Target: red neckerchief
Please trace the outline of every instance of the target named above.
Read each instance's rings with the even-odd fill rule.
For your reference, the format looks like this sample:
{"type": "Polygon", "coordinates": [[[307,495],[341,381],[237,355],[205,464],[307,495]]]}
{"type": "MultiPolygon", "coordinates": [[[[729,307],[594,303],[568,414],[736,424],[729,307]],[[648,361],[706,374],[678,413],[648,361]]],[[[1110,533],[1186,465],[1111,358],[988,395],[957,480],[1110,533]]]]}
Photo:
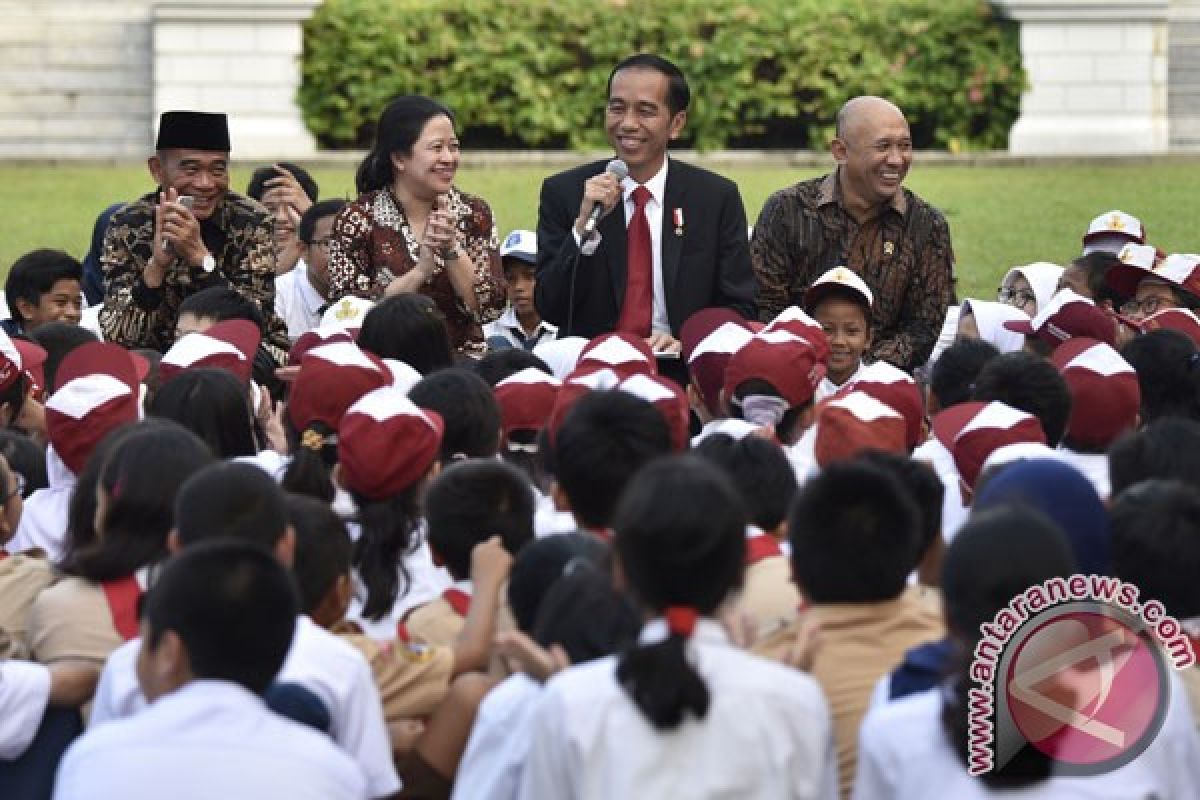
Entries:
{"type": "Polygon", "coordinates": [[[0,547],[0,562],[6,558],[10,555],[6,549],[0,547]]]}
{"type": "Polygon", "coordinates": [[[108,603],[114,627],[125,642],[139,636],[138,607],[142,589],[133,575],[120,579],[100,583],[108,603]]]}
{"type": "Polygon", "coordinates": [[[470,608],[471,600],[471,595],[459,589],[453,588],[447,588],[442,594],[443,598],[460,617],[466,617],[470,608]]]}
{"type": "Polygon", "coordinates": [[[746,549],[745,566],[751,566],[769,557],[782,556],[782,551],[777,539],[767,534],[757,534],[746,539],[746,549]]]}

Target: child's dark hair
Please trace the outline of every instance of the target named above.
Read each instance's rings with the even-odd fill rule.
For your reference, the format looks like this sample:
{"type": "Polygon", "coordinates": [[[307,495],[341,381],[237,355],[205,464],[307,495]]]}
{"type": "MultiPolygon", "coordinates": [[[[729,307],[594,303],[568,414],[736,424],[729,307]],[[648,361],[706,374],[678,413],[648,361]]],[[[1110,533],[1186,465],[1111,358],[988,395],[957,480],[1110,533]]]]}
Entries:
{"type": "Polygon", "coordinates": [[[447,328],[441,313],[429,297],[422,294],[402,294],[386,298],[369,310],[363,321],[357,340],[359,347],[381,358],[394,359],[406,363],[424,376],[454,364],[453,352],[447,328]]]}
{"type": "Polygon", "coordinates": [[[623,650],[635,642],[641,627],[641,621],[635,608],[628,598],[614,589],[611,575],[589,564],[577,562],[558,580],[551,585],[542,603],[533,631],[533,638],[545,648],[557,644],[566,651],[571,664],[579,664],[623,650]]]}
{"type": "Polygon", "coordinates": [[[31,331],[27,337],[47,351],[47,356],[42,368],[46,392],[53,392],[57,387],[56,377],[59,366],[68,354],[78,347],[90,342],[99,341],[95,334],[82,326],[61,322],[48,322],[31,331]]]}
{"type": "MultiPolygon", "coordinates": [[[[681,612],[684,617],[711,616],[733,590],[741,584],[745,554],[745,514],[736,491],[718,468],[691,455],[658,459],[639,472],[621,501],[615,517],[614,549],[633,596],[647,610],[669,618],[681,612]]],[[[681,631],[672,620],[662,641],[632,647],[621,654],[616,673],[617,680],[650,723],[660,730],[676,729],[689,714],[702,719],[707,713],[711,699],[707,686],[686,653],[687,619],[681,631]]]]}
{"type": "MultiPolygon", "coordinates": [[[[1069,576],[1075,571],[1075,561],[1058,527],[1032,509],[1003,506],[972,514],[949,545],[945,557],[941,582],[948,627],[957,644],[948,692],[943,692],[942,729],[963,765],[968,759],[972,654],[980,636],[980,626],[989,621],[1014,598],[1033,586],[1052,578],[1069,576]]],[[[1027,743],[1014,758],[980,778],[990,789],[1031,785],[1048,778],[1052,771],[1052,761],[1027,743]]]]}
{"type": "Polygon", "coordinates": [[[921,515],[913,499],[901,483],[883,468],[858,460],[831,463],[801,488],[790,511],[788,533],[792,548],[792,568],[800,590],[815,603],[865,603],[892,600],[904,590],[907,577],[919,560],[921,515]]]}
{"type": "Polygon", "coordinates": [[[869,450],[858,456],[860,461],[877,467],[891,474],[906,490],[915,503],[920,516],[918,561],[922,559],[942,536],[942,518],[945,487],[935,470],[926,462],[895,453],[869,450]]]}
{"type": "Polygon", "coordinates": [[[238,319],[253,322],[261,332],[264,328],[263,314],[259,306],[235,290],[224,286],[213,286],[201,290],[184,298],[181,302],[178,310],[179,314],[189,313],[197,317],[211,319],[217,322],[238,319]]]}
{"type": "MultiPolygon", "coordinates": [[[[29,436],[15,431],[0,429],[0,456],[4,457],[12,473],[19,474],[23,480],[22,497],[26,498],[34,491],[48,487],[48,481],[44,451],[29,436]]],[[[16,487],[9,487],[10,492],[16,487]]]]}
{"type": "Polygon", "coordinates": [[[1116,309],[1126,299],[1117,294],[1111,287],[1107,280],[1107,272],[1114,266],[1122,263],[1118,257],[1112,253],[1104,251],[1094,251],[1088,254],[1080,256],[1073,261],[1072,265],[1082,270],[1086,276],[1086,282],[1095,304],[1100,307],[1106,300],[1116,309]]]}
{"type": "Polygon", "coordinates": [[[1065,380],[1056,368],[1044,358],[1025,352],[1012,352],[998,356],[987,363],[977,377],[971,400],[986,402],[998,401],[1037,417],[1042,426],[1049,447],[1056,447],[1064,437],[1071,410],[1071,395],[1065,380]]]}
{"type": "Polygon", "coordinates": [[[1177,481],[1151,480],[1134,485],[1115,498],[1111,511],[1114,574],[1139,588],[1143,597],[1156,599],[1165,606],[1167,613],[1178,619],[1200,617],[1200,587],[1194,577],[1200,572],[1200,501],[1194,487],[1177,481]]]}
{"type": "Polygon", "coordinates": [[[409,576],[402,560],[418,543],[417,534],[420,523],[420,510],[418,494],[422,484],[420,480],[399,494],[385,500],[373,500],[352,492],[357,507],[356,520],[360,526],[360,535],[354,544],[353,563],[366,592],[361,614],[368,619],[377,621],[386,616],[407,589],[409,576]]]}
{"type": "Polygon", "coordinates": [[[425,498],[425,512],[430,546],[456,581],[470,578],[471,556],[474,547],[492,536],[499,536],[506,550],[514,556],[533,539],[534,496],[529,483],[519,470],[501,461],[486,459],[473,459],[448,466],[430,485],[425,498]]]}
{"type": "Polygon", "coordinates": [[[202,439],[216,457],[223,459],[256,455],[258,450],[251,414],[245,388],[233,374],[225,370],[210,368],[186,369],[159,390],[148,412],[154,416],[175,421],[202,439]]]}
{"type": "Polygon", "coordinates": [[[595,535],[584,533],[573,533],[548,536],[532,541],[515,557],[509,578],[507,596],[514,620],[519,630],[532,635],[539,611],[550,588],[565,574],[579,566],[589,566],[607,575],[610,573],[610,547],[595,535]]]}
{"type": "Polygon", "coordinates": [[[535,368],[549,375],[553,374],[544,361],[530,351],[519,348],[506,348],[488,352],[484,357],[474,362],[474,369],[490,386],[494,387],[503,380],[527,368],[535,368]]]}
{"type": "Polygon", "coordinates": [[[286,535],[288,526],[283,493],[273,479],[259,467],[244,462],[217,462],[202,469],[186,481],[180,489],[175,501],[175,523],[180,542],[185,548],[195,542],[219,537],[246,540],[272,552],[286,535]]]}
{"type": "Polygon", "coordinates": [[[304,432],[297,431],[290,418],[285,415],[284,428],[289,444],[291,456],[281,481],[281,486],[286,492],[306,495],[327,504],[334,502],[336,493],[331,471],[338,461],[337,431],[319,420],[311,420],[304,432]]]}
{"type": "Polygon", "coordinates": [[[555,434],[553,448],[553,470],[557,484],[566,495],[573,513],[583,526],[602,530],[609,526],[618,501],[635,472],[654,458],[671,452],[671,439],[664,417],[649,402],[622,391],[596,391],[587,394],[576,402],[555,434]]]}
{"type": "MultiPolygon", "coordinates": [[[[246,195],[261,203],[267,188],[266,181],[282,176],[276,169],[273,164],[255,169],[246,188],[246,195]]],[[[317,202],[319,195],[319,187],[308,171],[295,163],[281,161],[276,163],[285,169],[293,175],[308,198],[313,203],[317,202]]]]}
{"type": "Polygon", "coordinates": [[[726,434],[716,434],[706,437],[695,449],[695,454],[711,462],[723,470],[740,494],[752,524],[768,532],[776,530],[783,523],[798,488],[795,470],[779,445],[760,436],[747,436],[738,440],[726,434]]]}
{"type": "Polygon", "coordinates": [[[63,250],[37,249],[21,256],[12,264],[5,282],[5,297],[12,319],[18,321],[23,319],[18,307],[18,301],[23,300],[33,305],[38,305],[42,296],[50,291],[59,280],[73,280],[82,283],[82,264],[63,250]]]}
{"type": "Polygon", "coordinates": [[[1119,439],[1110,447],[1108,456],[1109,464],[1111,496],[1115,498],[1127,488],[1146,480],[1178,480],[1200,489],[1200,422],[1178,417],[1167,417],[1156,420],[1139,431],[1128,434],[1119,439]]]}
{"type": "Polygon", "coordinates": [[[295,532],[296,540],[294,562],[292,571],[298,588],[302,613],[310,613],[320,605],[338,579],[350,572],[353,545],[343,522],[330,506],[313,498],[289,493],[285,499],[287,518],[295,532]]]}
{"type": "Polygon", "coordinates": [[[1121,355],[1136,370],[1141,396],[1140,413],[1144,425],[1164,417],[1174,416],[1200,420],[1200,356],[1195,345],[1190,338],[1178,331],[1166,329],[1158,329],[1136,337],[1127,343],[1121,350],[1121,355]]]}
{"type": "Polygon", "coordinates": [[[979,339],[958,339],[947,348],[933,365],[930,376],[930,390],[941,410],[970,400],[978,374],[988,362],[1000,355],[999,350],[989,342],[979,339]]]}
{"type": "Polygon", "coordinates": [[[469,369],[457,367],[441,370],[422,379],[409,391],[409,398],[419,407],[440,413],[445,423],[440,458],[445,463],[464,458],[491,458],[497,454],[501,435],[501,420],[500,411],[492,390],[483,379],[469,369]]]}
{"type": "Polygon", "coordinates": [[[337,215],[348,203],[344,199],[334,198],[315,203],[304,212],[297,227],[297,235],[300,241],[308,245],[312,244],[317,222],[324,218],[337,215]]]}
{"type": "Polygon", "coordinates": [[[74,563],[77,554],[94,546],[98,538],[95,521],[97,507],[96,486],[100,479],[100,474],[110,455],[125,438],[135,431],[144,430],[157,425],[171,424],[154,418],[149,418],[140,422],[125,424],[109,432],[100,442],[89,457],[83,469],[77,477],[68,505],[66,543],[59,564],[65,566],[74,563]]]}

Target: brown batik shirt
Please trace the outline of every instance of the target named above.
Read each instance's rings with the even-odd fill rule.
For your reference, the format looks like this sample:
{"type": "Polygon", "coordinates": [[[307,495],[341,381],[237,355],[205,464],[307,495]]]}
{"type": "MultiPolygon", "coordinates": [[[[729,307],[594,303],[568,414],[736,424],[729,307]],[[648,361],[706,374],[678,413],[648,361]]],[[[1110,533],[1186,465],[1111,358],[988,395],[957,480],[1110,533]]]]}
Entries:
{"type": "Polygon", "coordinates": [[[106,340],[131,348],[147,348],[165,352],[173,343],[179,307],[185,297],[210,286],[227,285],[257,305],[266,324],[263,343],[280,364],[285,363],[289,344],[286,326],[275,310],[275,255],[273,237],[273,221],[269,212],[254,200],[228,191],[211,217],[201,223],[201,235],[217,266],[211,275],[178,259],[168,268],[161,288],[149,288],[141,277],[153,254],[154,215],[158,192],[152,192],[115,212],[104,240],[101,262],[105,277],[105,297],[99,320],[106,340]]]}
{"type": "Polygon", "coordinates": [[[761,318],[768,321],[789,305],[803,306],[803,294],[823,273],[837,266],[846,266],[864,279],[874,294],[871,356],[910,371],[928,359],[942,326],[947,307],[954,299],[953,254],[948,226],[942,214],[905,188],[878,215],[860,224],[842,205],[837,170],[825,176],[805,181],[775,193],[766,201],[754,229],[750,250],[758,287],[757,297],[761,318]]]}
{"type": "MultiPolygon", "coordinates": [[[[367,192],[342,210],[335,219],[332,230],[329,259],[330,303],[350,294],[374,300],[380,300],[391,281],[413,269],[419,257],[420,238],[413,230],[402,207],[388,189],[367,192]]],[[[432,299],[444,317],[453,348],[458,355],[481,357],[487,350],[481,324],[498,319],[507,304],[506,287],[500,261],[498,235],[490,208],[482,198],[452,189],[447,196],[447,208],[455,216],[461,246],[474,268],[474,287],[479,311],[470,310],[458,296],[439,256],[435,256],[435,268],[431,277],[419,290],[432,299]]]]}

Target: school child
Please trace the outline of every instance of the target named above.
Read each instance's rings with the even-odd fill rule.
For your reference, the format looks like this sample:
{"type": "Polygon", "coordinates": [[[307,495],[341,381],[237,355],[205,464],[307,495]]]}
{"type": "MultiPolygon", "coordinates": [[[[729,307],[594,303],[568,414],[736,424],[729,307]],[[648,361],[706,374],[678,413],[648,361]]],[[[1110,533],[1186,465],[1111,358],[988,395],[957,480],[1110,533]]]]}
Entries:
{"type": "Polygon", "coordinates": [[[8,316],[0,325],[7,335],[28,334],[46,323],[58,321],[74,325],[80,324],[84,302],[82,287],[82,264],[63,250],[40,249],[24,254],[13,263],[5,280],[4,293],[8,316]]]}
{"type": "Polygon", "coordinates": [[[1045,262],[1037,262],[1030,264],[1011,268],[1005,275],[998,291],[998,301],[1014,306],[1029,317],[1033,317],[1046,307],[1057,291],[1063,271],[1061,266],[1045,262]]]}
{"type": "Polygon", "coordinates": [[[805,293],[805,309],[821,326],[829,340],[829,354],[825,362],[827,371],[816,393],[816,401],[820,402],[857,377],[863,366],[863,357],[870,349],[872,340],[871,319],[873,296],[868,286],[855,272],[844,267],[835,267],[819,277],[805,293]]]}
{"type": "Polygon", "coordinates": [[[815,417],[815,393],[825,374],[825,368],[812,344],[782,329],[772,331],[768,328],[753,337],[731,357],[725,371],[722,399],[727,416],[740,418],[758,427],[768,430],[786,447],[795,444],[806,429],[810,427],[815,417]]]}
{"type": "Polygon", "coordinates": [[[800,671],[766,662],[733,646],[714,615],[742,580],[746,521],[737,494],[717,468],[686,455],[657,461],[641,471],[622,500],[615,521],[614,550],[620,573],[649,618],[636,645],[619,654],[567,669],[548,681],[531,722],[531,748],[521,779],[520,798],[670,797],[681,791],[700,797],[722,792],[744,798],[833,798],[836,793],[828,708],[814,680],[800,671]]]}
{"type": "Polygon", "coordinates": [[[489,349],[517,348],[531,351],[541,343],[554,340],[557,336],[557,327],[541,319],[534,304],[534,290],[536,285],[537,239],[535,232],[525,230],[513,230],[504,240],[500,248],[501,261],[507,288],[508,305],[501,317],[483,327],[489,349]]]}

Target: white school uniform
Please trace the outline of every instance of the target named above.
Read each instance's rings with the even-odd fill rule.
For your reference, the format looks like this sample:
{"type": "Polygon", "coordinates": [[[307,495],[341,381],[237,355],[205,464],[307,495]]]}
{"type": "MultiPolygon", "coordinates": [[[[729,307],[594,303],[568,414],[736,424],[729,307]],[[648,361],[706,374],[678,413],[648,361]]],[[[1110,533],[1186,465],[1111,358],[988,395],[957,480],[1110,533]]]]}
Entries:
{"type": "Polygon", "coordinates": [[[852,385],[858,381],[863,374],[865,367],[860,359],[857,369],[843,383],[839,384],[835,383],[827,376],[823,377],[815,390],[814,399],[814,403],[818,403],[830,397],[842,389],[852,385]]]}
{"type": "Polygon", "coordinates": [[[321,309],[329,303],[312,285],[308,277],[306,264],[301,258],[293,269],[275,278],[275,309],[279,317],[286,323],[289,340],[293,342],[306,332],[320,326],[322,316],[321,309]]]}
{"type": "Polygon", "coordinates": [[[947,546],[967,519],[969,509],[963,504],[958,471],[951,453],[938,439],[932,437],[915,449],[912,456],[914,460],[924,461],[930,464],[943,484],[942,536],[947,546]]]}
{"type": "Polygon", "coordinates": [[[488,693],[479,707],[463,757],[458,768],[452,800],[516,800],[531,740],[530,721],[541,692],[541,686],[527,675],[519,672],[505,679],[488,693]]]}
{"type": "MultiPolygon", "coordinates": [[[[371,797],[387,796],[400,788],[399,778],[395,770],[380,697],[367,662],[360,652],[337,636],[322,629],[305,616],[299,616],[293,642],[277,680],[299,684],[313,692],[329,711],[331,719],[330,735],[336,744],[356,761],[367,780],[368,791],[371,797]]],[[[136,664],[141,639],[133,639],[111,654],[104,667],[93,703],[89,727],[138,714],[147,705],[137,681],[136,664]]]]}
{"type": "Polygon", "coordinates": [[[1101,500],[1107,502],[1111,494],[1111,483],[1108,457],[1106,453],[1084,453],[1060,446],[1057,451],[1062,460],[1074,467],[1091,483],[1101,500]]]}
{"type": "Polygon", "coordinates": [[[523,349],[531,351],[540,343],[556,340],[558,328],[542,319],[531,334],[527,334],[521,324],[514,308],[510,304],[498,319],[483,326],[483,332],[490,349],[494,349],[494,340],[502,340],[515,349],[523,349]]]}
{"type": "Polygon", "coordinates": [[[42,665],[21,661],[5,661],[0,664],[0,761],[13,760],[21,756],[31,743],[39,727],[48,704],[51,687],[51,678],[48,668],[42,665]]]}
{"type": "Polygon", "coordinates": [[[1148,749],[1130,763],[1103,775],[1084,777],[1055,776],[1039,784],[1021,789],[994,791],[969,774],[947,739],[941,723],[942,689],[936,688],[896,700],[870,712],[861,725],[853,800],[902,800],[943,796],[957,800],[1060,800],[1128,800],[1132,798],[1194,798],[1200,782],[1200,749],[1183,686],[1177,676],[1172,674],[1169,704],[1161,731],[1148,749]]]}
{"type": "MultiPolygon", "coordinates": [[[[702,720],[689,716],[673,731],[659,731],[646,719],[616,680],[617,656],[611,656],[563,671],[546,685],[531,720],[531,744],[518,795],[523,798],[737,797],[742,799],[837,798],[836,760],[829,708],[819,687],[809,675],[748,654],[732,645],[720,624],[710,619],[701,619],[687,645],[690,659],[709,688],[710,706],[702,720]]],[[[642,629],[641,642],[659,641],[666,636],[666,623],[658,618],[642,629]]]]}
{"type": "Polygon", "coordinates": [[[292,800],[368,797],[365,780],[355,763],[323,734],[270,712],[260,698],[239,685],[223,681],[196,680],[161,698],[137,716],[89,731],[68,749],[57,774],[54,797],[58,800],[82,800],[86,798],[116,798],[138,800],[169,796],[175,800],[286,797],[292,800]]]}
{"type": "Polygon", "coordinates": [[[76,476],[65,464],[50,444],[47,448],[46,459],[48,483],[46,488],[34,491],[26,500],[17,531],[6,547],[10,552],[15,553],[39,548],[45,551],[48,562],[57,563],[64,553],[70,500],[76,483],[76,476]]]}
{"type": "MultiPolygon", "coordinates": [[[[399,624],[410,611],[437,598],[455,582],[446,569],[435,564],[427,541],[425,525],[422,521],[416,534],[419,538],[419,544],[403,556],[404,569],[407,573],[407,582],[400,576],[401,593],[390,612],[378,620],[367,619],[361,614],[366,598],[366,590],[355,569],[353,577],[353,592],[345,618],[356,623],[368,637],[381,641],[390,641],[396,638],[399,624]]],[[[347,528],[353,540],[357,541],[361,530],[357,524],[348,523],[347,528]]]]}

